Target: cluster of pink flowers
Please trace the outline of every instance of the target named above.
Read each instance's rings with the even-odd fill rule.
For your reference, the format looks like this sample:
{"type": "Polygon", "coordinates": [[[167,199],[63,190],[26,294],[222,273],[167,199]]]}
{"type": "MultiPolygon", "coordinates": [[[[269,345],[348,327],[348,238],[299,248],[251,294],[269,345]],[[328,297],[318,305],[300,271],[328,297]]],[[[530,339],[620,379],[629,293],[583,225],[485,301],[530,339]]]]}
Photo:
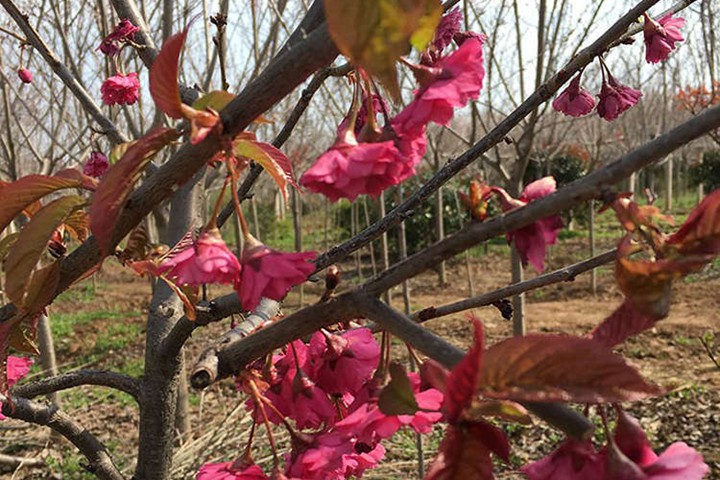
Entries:
{"type": "MultiPolygon", "coordinates": [[[[461,17],[457,11],[453,11],[442,20],[436,33],[435,40],[424,57],[424,65],[412,65],[421,86],[415,93],[413,101],[396,116],[387,120],[383,131],[374,128],[377,111],[376,106],[383,107],[382,101],[362,102],[369,105],[372,111],[364,113],[366,118],[354,112],[340,124],[336,141],[330,149],[319,157],[300,179],[302,185],[335,201],[345,197],[351,201],[361,194],[378,195],[387,188],[400,183],[413,175],[427,149],[426,127],[431,121],[446,126],[453,116],[454,109],[464,107],[469,100],[478,98],[484,76],[482,48],[484,37],[476,34],[458,34],[461,17]],[[454,53],[443,56],[442,51],[454,37],[459,47],[454,53]]],[[[363,92],[367,99],[371,92],[363,92]]]]}
{"type": "MultiPolygon", "coordinates": [[[[239,387],[252,394],[246,405],[253,414],[256,422],[262,422],[266,413],[268,420],[276,424],[284,423],[288,419],[293,421],[297,430],[292,432],[293,449],[286,457],[285,477],[306,480],[343,479],[361,475],[366,469],[374,467],[384,458],[385,450],[380,442],[392,436],[402,427],[409,427],[420,433],[429,433],[435,423],[441,420],[442,392],[432,388],[422,388],[419,375],[413,373],[407,374],[419,409],[414,415],[385,415],[377,405],[378,385],[376,374],[380,357],[380,347],[368,328],[358,328],[338,333],[316,332],[307,344],[298,339],[287,347],[284,353],[274,356],[271,366],[257,365],[255,373],[265,387],[260,400],[252,396],[253,392],[240,382],[239,387]]],[[[202,467],[198,478],[225,478],[200,476],[214,463],[202,467]]],[[[237,471],[233,479],[248,478],[237,471]]]]}
{"type": "MultiPolygon", "coordinates": [[[[685,40],[679,30],[685,25],[685,20],[681,18],[676,18],[670,13],[655,21],[645,12],[644,17],[644,40],[646,48],[646,60],[650,63],[656,63],[665,60],[676,47],[676,43],[685,40]]],[[[622,84],[615,79],[601,59],[600,65],[603,78],[601,89],[598,95],[597,112],[600,117],[608,121],[615,120],[620,115],[638,102],[642,95],[640,91],[622,84]]],[[[573,78],[567,88],[553,101],[552,105],[555,110],[570,116],[577,117],[589,114],[595,106],[595,100],[589,92],[580,87],[581,72],[573,78]]]]}
{"type": "Polygon", "coordinates": [[[659,457],[652,449],[645,434],[637,420],[620,409],[615,431],[604,448],[598,452],[590,440],[567,440],[556,450],[546,457],[527,465],[521,469],[529,480],[570,480],[574,479],[595,480],[615,479],[674,480],[700,480],[708,473],[709,467],[698,452],[683,442],[672,443],[659,457]]]}
{"type": "Polygon", "coordinates": [[[315,266],[310,262],[315,256],[315,252],[287,253],[273,250],[250,236],[239,261],[226,245],[217,229],[211,229],[205,231],[194,241],[166,257],[157,267],[154,272],[181,286],[197,287],[203,284],[232,284],[241,299],[243,308],[249,311],[254,309],[263,297],[281,301],[292,287],[305,281],[315,266]]]}
{"type": "MultiPolygon", "coordinates": [[[[101,87],[101,91],[103,103],[107,105],[131,105],[137,102],[139,98],[139,90],[140,86],[137,73],[133,72],[126,74],[119,72],[115,75],[111,76],[104,81],[101,87]]],[[[114,29],[109,35],[104,38],[98,48],[104,54],[111,57],[115,56],[120,52],[122,45],[132,41],[133,36],[141,29],[134,25],[127,19],[123,19],[114,29]]]]}

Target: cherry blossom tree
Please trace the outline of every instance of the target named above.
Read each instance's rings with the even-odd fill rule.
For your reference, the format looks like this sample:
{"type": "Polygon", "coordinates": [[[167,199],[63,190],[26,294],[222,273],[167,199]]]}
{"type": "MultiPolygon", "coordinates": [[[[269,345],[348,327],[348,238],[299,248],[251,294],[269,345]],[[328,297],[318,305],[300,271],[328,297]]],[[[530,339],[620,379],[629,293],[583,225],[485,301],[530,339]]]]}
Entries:
{"type": "MultiPolygon", "coordinates": [[[[269,53],[284,22],[273,18],[266,43],[261,40],[253,1],[251,50],[256,63],[240,90],[231,88],[227,67],[232,57],[226,34],[228,2],[221,2],[221,13],[202,19],[216,27],[214,54],[206,41],[207,65],[195,73],[210,80],[218,64],[222,89],[209,91],[181,81],[192,67],[180,60],[199,21],[185,14],[180,30],[173,32],[173,1],[165,2],[162,47],[157,48],[149,25],[134,0],[111,0],[118,21],[93,46],[106,75],[93,94],[83,85],[80,62],[61,63],[30,18],[11,0],[0,0],[15,26],[3,32],[21,43],[16,81],[30,87],[42,77],[28,68],[26,49],[41,57],[77,102],[93,135],[103,135],[114,146],[108,156],[93,148],[82,165],[20,175],[11,131],[2,139],[9,177],[0,184],[0,228],[21,227],[2,239],[7,303],[0,310],[0,336],[3,359],[2,415],[49,427],[72,442],[87,458],[89,470],[104,479],[124,479],[102,442],[59,408],[42,404],[35,397],[85,384],[105,386],[129,393],[140,405],[136,479],[170,479],[177,413],[183,409],[184,345],[196,330],[240,312],[248,316],[225,334],[209,343],[190,370],[190,383],[197,390],[234,376],[239,398],[254,420],[247,445],[224,461],[199,465],[198,479],[292,478],[307,479],[359,477],[384,459],[384,442],[403,428],[427,435],[438,422],[447,425],[436,457],[426,473],[427,479],[493,478],[493,458],[509,461],[511,445],[496,421],[524,422],[534,415],[567,435],[555,452],[521,468],[527,478],[702,478],[709,470],[699,453],[679,439],[658,456],[638,423],[620,404],[662,395],[663,389],[647,380],[611,347],[646,331],[668,315],[673,281],[702,269],[720,254],[720,190],[708,194],[678,228],[666,229],[658,207],[642,204],[615,185],[720,126],[720,107],[711,106],[560,189],[551,176],[518,188],[530,155],[540,110],[549,106],[573,119],[595,113],[606,122],[616,122],[643,101],[644,94],[619,74],[607,55],[643,35],[644,61],[654,65],[682,52],[685,0],[661,13],[656,0],[641,0],[584,47],[579,46],[560,69],[557,50],[545,50],[543,27],[548,2],[541,1],[536,88],[503,117],[493,110],[488,132],[375,223],[325,252],[284,252],[267,247],[245,218],[243,203],[264,171],[287,205],[293,189],[333,201],[378,195],[414,176],[427,150],[427,129],[446,125],[481,96],[489,71],[487,50],[493,31],[471,31],[454,1],[330,0],[312,2],[275,54],[269,53]],[[134,273],[156,279],[147,321],[144,374],[139,379],[112,371],[82,370],[17,384],[27,372],[36,347],[27,340],[56,296],[115,259],[134,273]],[[379,299],[384,293],[429,268],[488,239],[502,235],[514,245],[520,263],[544,271],[546,251],[563,228],[560,213],[590,199],[613,211],[624,231],[616,250],[503,289],[407,315],[379,299]],[[527,334],[486,345],[482,321],[469,313],[475,336],[467,353],[421,325],[428,319],[491,304],[611,262],[615,264],[617,283],[625,298],[614,312],[585,336],[527,334]],[[344,285],[336,264],[400,224],[439,189],[502,142],[513,143],[520,158],[510,174],[510,191],[491,182],[474,182],[464,199],[474,221],[357,285],[344,285]],[[317,92],[336,77],[337,101],[342,111],[310,166],[299,176],[284,148],[317,92]],[[283,316],[279,307],[290,290],[324,273],[326,290],[318,302],[283,316]],[[152,244],[141,234],[142,224],[170,202],[162,245],[152,244]],[[265,138],[266,113],[280,102],[295,103],[274,139],[265,138]],[[420,371],[410,372],[390,354],[393,337],[406,344],[420,371]],[[220,234],[231,218],[237,221],[239,252],[232,252],[220,234]],[[221,186],[206,216],[201,210],[207,175],[221,186]],[[251,457],[259,443],[270,445],[273,465],[265,471],[251,457]],[[200,295],[205,284],[232,284],[233,293],[208,300],[200,295]],[[601,74],[596,100],[584,84],[589,67],[601,74]],[[594,444],[594,416],[600,419],[605,435],[594,444]],[[292,442],[278,445],[277,429],[286,430],[292,442]],[[403,86],[412,83],[412,95],[403,99],[403,86]],[[488,215],[492,201],[502,213],[488,215]],[[585,404],[582,412],[568,404],[585,404]]],[[[288,2],[273,2],[277,16],[288,2]]],[[[62,130],[50,124],[50,138],[62,130]]]]}

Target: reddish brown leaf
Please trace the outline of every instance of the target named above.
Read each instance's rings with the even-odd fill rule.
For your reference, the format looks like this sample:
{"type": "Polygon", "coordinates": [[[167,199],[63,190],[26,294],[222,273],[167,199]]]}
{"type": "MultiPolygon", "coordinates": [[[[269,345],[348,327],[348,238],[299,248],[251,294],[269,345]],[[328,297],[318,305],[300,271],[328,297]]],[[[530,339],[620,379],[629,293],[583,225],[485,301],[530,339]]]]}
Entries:
{"type": "Polygon", "coordinates": [[[4,262],[5,258],[6,258],[9,251],[12,246],[16,241],[19,235],[19,232],[15,232],[5,235],[0,241],[0,263],[4,262]]]}
{"type": "Polygon", "coordinates": [[[554,335],[531,335],[507,339],[485,350],[481,375],[480,394],[485,397],[521,401],[568,401],[588,403],[598,403],[632,401],[661,393],[659,388],[646,382],[636,370],[626,363],[624,359],[599,343],[588,338],[554,335]]]}
{"type": "Polygon", "coordinates": [[[27,207],[46,195],[61,189],[83,187],[87,182],[86,177],[76,170],[68,169],[59,172],[53,176],[41,175],[29,175],[11,183],[0,186],[0,231],[4,230],[15,217],[27,207]]]}
{"type": "Polygon", "coordinates": [[[218,112],[224,109],[235,97],[235,95],[223,90],[215,90],[204,95],[197,100],[192,105],[192,107],[197,110],[204,110],[208,108],[218,112]]]}
{"type": "Polygon", "coordinates": [[[493,479],[492,462],[489,449],[483,440],[482,433],[474,429],[463,426],[448,425],[445,435],[440,446],[436,457],[425,476],[425,480],[480,480],[493,479]]]}
{"type": "Polygon", "coordinates": [[[717,189],[703,199],[701,203],[695,207],[687,219],[678,231],[667,240],[669,244],[676,245],[682,254],[703,255],[720,255],[720,189],[717,189]]]}
{"type": "Polygon", "coordinates": [[[78,196],[65,196],[53,201],[38,211],[21,231],[18,239],[10,250],[5,264],[6,276],[6,290],[9,298],[18,305],[22,305],[27,286],[32,272],[37,266],[54,231],[67,219],[70,214],[84,205],[86,200],[78,196]]]}
{"type": "Polygon", "coordinates": [[[166,128],[155,128],[129,147],[121,159],[106,172],[93,197],[89,215],[91,231],[96,238],[98,245],[103,256],[107,255],[110,250],[115,225],[119,215],[127,200],[135,183],[139,180],[141,174],[147,164],[155,153],[177,137],[177,130],[166,128]]]}
{"type": "Polygon", "coordinates": [[[196,320],[195,304],[197,303],[197,291],[192,290],[193,287],[188,287],[182,288],[170,280],[163,276],[160,276],[179,298],[183,304],[184,308],[184,312],[187,319],[192,321],[196,320]]]}
{"type": "Polygon", "coordinates": [[[271,176],[279,188],[287,203],[288,196],[287,185],[289,183],[297,188],[292,171],[292,167],[289,159],[283,152],[271,145],[263,142],[245,139],[236,139],[233,148],[235,155],[248,158],[260,164],[271,176]]]}
{"type": "Polygon", "coordinates": [[[631,301],[625,300],[618,309],[617,309],[591,332],[590,337],[594,340],[609,348],[621,343],[630,336],[636,335],[655,326],[657,319],[643,313],[636,308],[631,301]]]}
{"type": "Polygon", "coordinates": [[[55,297],[60,277],[60,273],[59,262],[56,261],[35,271],[27,286],[27,291],[20,305],[23,311],[29,314],[34,315],[42,311],[46,306],[50,304],[55,297]]]}
{"type": "Polygon", "coordinates": [[[446,383],[449,372],[438,362],[428,357],[421,365],[420,368],[421,382],[422,380],[421,390],[428,388],[434,388],[444,393],[446,389],[446,383]]]}
{"type": "Polygon", "coordinates": [[[528,425],[533,422],[527,411],[523,406],[516,402],[504,400],[481,400],[473,403],[471,407],[466,413],[466,417],[472,420],[479,420],[485,417],[496,417],[501,418],[510,422],[528,425]]]}
{"type": "Polygon", "coordinates": [[[65,226],[72,237],[79,242],[83,242],[87,239],[89,232],[89,221],[87,213],[83,210],[77,210],[68,217],[65,222],[65,226]]]}
{"type": "Polygon", "coordinates": [[[182,105],[178,83],[179,61],[180,54],[188,32],[187,27],[181,32],[171,36],[166,39],[150,70],[149,78],[151,95],[157,107],[170,117],[176,119],[183,118],[182,105]]]}
{"type": "Polygon", "coordinates": [[[462,360],[454,367],[447,377],[443,408],[449,423],[457,422],[465,409],[469,406],[479,386],[481,368],[483,361],[484,339],[483,327],[480,320],[471,316],[474,327],[474,344],[462,360]]]}

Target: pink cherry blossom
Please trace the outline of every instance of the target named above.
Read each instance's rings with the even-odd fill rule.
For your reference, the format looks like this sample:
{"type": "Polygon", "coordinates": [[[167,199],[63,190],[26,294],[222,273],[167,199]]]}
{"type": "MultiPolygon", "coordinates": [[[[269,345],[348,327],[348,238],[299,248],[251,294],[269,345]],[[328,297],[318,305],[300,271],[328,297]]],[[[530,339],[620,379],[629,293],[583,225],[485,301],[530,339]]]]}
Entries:
{"type": "Polygon", "coordinates": [[[385,453],[384,447],[378,443],[367,444],[358,439],[357,432],[365,423],[366,411],[358,410],[336,424],[332,431],[322,433],[314,437],[312,444],[305,446],[300,452],[294,451],[286,471],[288,476],[305,480],[343,480],[352,476],[360,477],[366,469],[375,467],[384,457],[385,453]]]}
{"type": "Polygon", "coordinates": [[[599,116],[607,121],[615,120],[620,115],[637,103],[642,95],[640,91],[621,84],[607,71],[608,80],[603,82],[597,106],[597,111],[599,116]]]}
{"type": "Polygon", "coordinates": [[[201,466],[195,480],[267,480],[268,478],[258,465],[252,464],[248,466],[242,465],[236,465],[236,462],[226,462],[222,463],[208,463],[201,466]]]}
{"type": "Polygon", "coordinates": [[[132,72],[126,75],[119,73],[106,79],[101,86],[102,99],[104,104],[109,105],[131,105],[137,102],[139,98],[139,90],[140,86],[137,73],[132,72]]]}
{"type": "Polygon", "coordinates": [[[393,143],[407,163],[412,167],[404,177],[401,177],[398,183],[415,174],[415,168],[419,165],[427,150],[427,145],[426,128],[422,127],[414,130],[403,130],[403,125],[394,118],[390,121],[395,138],[393,143]]]}
{"type": "Polygon", "coordinates": [[[402,125],[402,132],[412,132],[422,128],[431,121],[441,125],[448,125],[453,116],[454,108],[464,107],[469,100],[478,98],[484,77],[482,46],[484,40],[484,36],[473,36],[466,39],[455,52],[439,60],[433,69],[437,72],[431,77],[431,81],[421,87],[415,94],[414,100],[394,118],[396,123],[402,125]]]}
{"type": "Polygon", "coordinates": [[[603,453],[607,456],[606,464],[608,472],[626,472],[639,478],[650,480],[698,480],[704,477],[710,469],[704,462],[701,454],[683,442],[677,442],[672,444],[659,456],[653,451],[642,428],[637,420],[620,409],[618,416],[618,421],[613,435],[614,441],[603,453]]]}
{"type": "Polygon", "coordinates": [[[679,30],[685,26],[685,19],[680,17],[674,18],[672,12],[660,18],[656,23],[647,13],[644,16],[644,41],[646,49],[646,61],[650,63],[657,63],[668,58],[670,52],[676,48],[675,43],[684,41],[684,38],[679,30]]]}
{"type": "Polygon", "coordinates": [[[595,101],[592,95],[587,91],[579,87],[582,71],[573,79],[565,90],[553,101],[552,105],[555,110],[569,116],[578,117],[585,115],[591,112],[595,105],[595,101]]]}
{"type": "Polygon", "coordinates": [[[91,152],[90,157],[83,167],[83,174],[96,178],[100,178],[109,168],[109,162],[106,156],[103,153],[96,151],[91,152]]]}
{"type": "MultiPolygon", "coordinates": [[[[18,357],[11,355],[7,357],[6,366],[7,387],[9,388],[16,384],[21,379],[27,375],[33,362],[32,359],[24,357],[18,357]]],[[[0,402],[0,420],[4,420],[6,418],[2,413],[2,402],[0,402]]]]}
{"type": "Polygon", "coordinates": [[[181,285],[197,286],[210,283],[232,284],[240,274],[241,266],[234,254],[227,247],[216,228],[202,233],[197,240],[190,246],[162,261],[158,267],[158,274],[164,274],[170,279],[181,285]]]}
{"type": "Polygon", "coordinates": [[[28,84],[32,83],[33,79],[33,75],[32,74],[28,69],[24,68],[20,68],[17,73],[20,79],[23,83],[28,84]]]}
{"type": "Polygon", "coordinates": [[[389,187],[397,184],[415,173],[413,161],[401,155],[393,141],[385,141],[374,143],[357,142],[352,132],[346,132],[330,149],[319,157],[310,169],[305,172],[300,180],[301,185],[314,192],[323,194],[334,202],[343,197],[353,201],[362,193],[376,196],[389,187]]]}
{"type": "Polygon", "coordinates": [[[338,394],[349,393],[354,396],[371,377],[373,371],[377,368],[380,354],[380,348],[375,338],[368,328],[360,328],[347,331],[340,336],[331,334],[327,337],[319,332],[315,333],[311,339],[309,350],[311,358],[319,359],[317,371],[315,378],[319,386],[329,393],[338,394]],[[328,343],[341,344],[336,348],[328,348],[328,343]],[[334,337],[345,342],[332,342],[334,337]]]}
{"type": "Polygon", "coordinates": [[[242,274],[239,282],[236,281],[234,287],[240,298],[244,309],[250,311],[257,307],[262,297],[268,298],[279,301],[283,299],[291,288],[305,281],[315,268],[313,264],[308,261],[316,256],[315,252],[288,253],[270,249],[250,235],[245,245],[241,258],[242,274]]]}
{"type": "Polygon", "coordinates": [[[459,32],[463,20],[463,16],[458,7],[456,7],[442,17],[436,29],[433,44],[436,50],[440,52],[452,43],[452,41],[455,34],[459,32]]]}
{"type": "Polygon", "coordinates": [[[130,41],[140,28],[131,23],[129,19],[122,19],[111,33],[104,38],[98,48],[103,54],[110,56],[116,55],[120,49],[120,43],[130,41]]]}
{"type": "MultiPolygon", "coordinates": [[[[562,226],[562,221],[559,215],[553,215],[511,232],[506,235],[508,242],[513,242],[525,267],[529,262],[539,272],[544,271],[544,259],[546,255],[547,245],[555,244],[562,226]]],[[[555,178],[548,176],[533,182],[527,185],[519,199],[514,199],[503,189],[499,187],[493,187],[489,190],[500,197],[502,210],[506,212],[525,205],[533,201],[551,194],[556,190],[555,178]]]]}
{"type": "Polygon", "coordinates": [[[568,439],[556,450],[544,458],[524,466],[521,470],[529,480],[605,480],[605,460],[594,448],[591,441],[578,441],[568,439]]]}

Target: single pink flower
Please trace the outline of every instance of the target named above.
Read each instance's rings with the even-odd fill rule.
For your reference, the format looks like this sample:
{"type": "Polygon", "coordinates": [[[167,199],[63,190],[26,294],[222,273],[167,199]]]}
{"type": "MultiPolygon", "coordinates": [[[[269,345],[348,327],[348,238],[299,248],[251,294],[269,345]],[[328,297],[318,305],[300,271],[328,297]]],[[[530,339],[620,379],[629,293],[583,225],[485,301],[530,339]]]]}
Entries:
{"type": "Polygon", "coordinates": [[[28,84],[32,83],[33,79],[33,75],[32,74],[28,69],[24,68],[20,68],[17,73],[19,77],[22,82],[28,84]]]}
{"type": "Polygon", "coordinates": [[[318,158],[311,168],[304,173],[300,180],[301,185],[314,192],[323,194],[334,202],[343,197],[353,201],[362,193],[376,196],[389,187],[397,184],[415,173],[414,164],[399,152],[393,141],[370,143],[358,142],[353,132],[345,132],[336,141],[332,147],[318,158]]]}
{"type": "Polygon", "coordinates": [[[137,102],[139,98],[139,90],[140,86],[137,73],[132,72],[126,75],[119,73],[106,79],[101,86],[102,99],[104,104],[109,105],[131,105],[137,102]]]}
{"type": "Polygon", "coordinates": [[[394,135],[394,144],[407,164],[412,167],[405,176],[400,179],[400,182],[415,174],[415,168],[419,165],[427,150],[427,143],[426,128],[422,127],[411,131],[403,130],[403,125],[394,118],[390,120],[394,135]]]}
{"type": "Polygon", "coordinates": [[[327,336],[320,332],[316,332],[311,339],[309,349],[311,358],[316,359],[317,363],[315,378],[318,385],[330,394],[338,394],[349,393],[355,396],[366,382],[370,380],[372,374],[378,365],[380,354],[380,348],[370,329],[360,328],[346,331],[341,335],[328,334],[327,336]]]}
{"type": "MultiPolygon", "coordinates": [[[[6,371],[7,387],[9,388],[16,384],[21,379],[27,375],[33,363],[32,359],[24,357],[18,357],[11,355],[7,357],[6,366],[6,371]]],[[[6,417],[2,413],[2,402],[0,402],[0,420],[4,420],[6,417]]]]}
{"type": "MultiPolygon", "coordinates": [[[[506,234],[507,242],[513,242],[521,258],[523,265],[532,264],[538,272],[542,272],[544,268],[544,260],[546,253],[547,245],[555,244],[560,231],[563,225],[559,215],[553,215],[506,234]]],[[[535,181],[527,185],[519,199],[512,198],[504,189],[497,187],[491,187],[490,191],[500,197],[502,211],[506,212],[525,205],[533,201],[551,194],[556,190],[556,180],[550,176],[535,181]]]]}
{"type": "Polygon", "coordinates": [[[676,48],[675,43],[685,41],[680,30],[685,26],[685,19],[680,17],[674,18],[672,12],[660,18],[656,23],[646,12],[644,15],[644,41],[646,49],[646,61],[650,63],[657,63],[668,58],[670,52],[676,48]]]}
{"type": "Polygon", "coordinates": [[[208,463],[201,466],[196,476],[196,480],[267,480],[268,478],[259,466],[255,464],[245,465],[237,465],[237,462],[226,462],[222,463],[208,463]]]}
{"type": "Polygon", "coordinates": [[[463,16],[458,7],[456,7],[442,17],[436,29],[433,42],[433,45],[438,52],[440,52],[450,45],[453,39],[454,35],[460,31],[461,24],[463,20],[463,16]]]}
{"type": "Polygon", "coordinates": [[[96,178],[100,178],[109,168],[109,162],[107,157],[102,153],[98,151],[92,151],[88,160],[83,167],[83,174],[96,178]]]}
{"type": "Polygon", "coordinates": [[[524,466],[520,470],[530,480],[605,480],[605,460],[594,448],[591,441],[578,441],[568,439],[555,451],[539,460],[524,466]]]}
{"type": "Polygon", "coordinates": [[[603,82],[597,106],[597,112],[599,116],[607,121],[615,120],[621,114],[637,103],[642,95],[640,91],[621,84],[607,71],[608,80],[603,82]]]}
{"type": "Polygon", "coordinates": [[[682,442],[673,443],[659,456],[654,453],[638,421],[624,411],[620,410],[616,427],[613,437],[615,441],[603,452],[606,456],[606,467],[608,472],[613,472],[617,475],[633,476],[648,480],[701,480],[709,471],[709,466],[704,463],[702,455],[686,444],[682,442]]]}
{"type": "Polygon", "coordinates": [[[591,112],[595,105],[595,101],[592,95],[587,91],[580,87],[581,71],[570,83],[566,89],[553,101],[552,105],[555,110],[569,116],[578,117],[585,115],[591,112]]]}
{"type": "Polygon", "coordinates": [[[415,94],[414,100],[409,104],[395,117],[394,121],[402,126],[401,131],[406,132],[411,132],[419,130],[431,121],[441,125],[448,125],[453,116],[454,108],[464,107],[469,100],[478,98],[484,77],[482,46],[485,36],[469,36],[455,52],[445,57],[441,58],[431,70],[436,73],[427,75],[427,79],[421,87],[415,94]]]}
{"type": "Polygon", "coordinates": [[[234,254],[226,246],[217,229],[202,232],[196,242],[161,262],[157,269],[159,274],[164,274],[170,279],[181,285],[197,286],[210,283],[233,284],[241,273],[241,266],[234,254]]]}
{"type": "Polygon", "coordinates": [[[110,56],[116,55],[120,49],[120,43],[130,41],[140,28],[131,23],[129,19],[122,19],[111,33],[104,38],[98,48],[103,54],[110,56]]]}
{"type": "Polygon", "coordinates": [[[316,252],[287,253],[271,249],[251,236],[246,242],[241,258],[242,272],[240,282],[236,281],[234,287],[240,298],[244,309],[250,311],[257,307],[262,297],[268,298],[279,301],[283,299],[291,288],[305,281],[315,268],[310,261],[315,258],[316,252]]]}

